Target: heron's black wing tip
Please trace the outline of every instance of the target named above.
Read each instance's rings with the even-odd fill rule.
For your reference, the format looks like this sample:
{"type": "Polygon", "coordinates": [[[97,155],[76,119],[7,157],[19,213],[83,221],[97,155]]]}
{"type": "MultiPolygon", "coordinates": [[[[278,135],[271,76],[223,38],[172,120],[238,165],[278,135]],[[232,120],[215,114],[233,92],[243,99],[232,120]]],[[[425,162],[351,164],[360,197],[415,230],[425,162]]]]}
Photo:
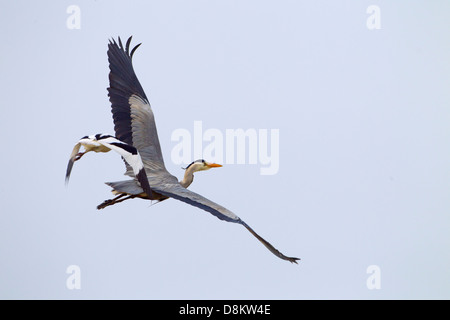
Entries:
{"type": "Polygon", "coordinates": [[[132,58],[134,53],[135,53],[136,49],[138,49],[138,47],[143,43],[139,43],[139,44],[135,46],[132,50],[130,54],[130,58],[132,58]]]}
{"type": "Polygon", "coordinates": [[[289,257],[286,259],[292,263],[298,264],[297,260],[301,260],[300,258],[290,257],[289,257]]]}
{"type": "Polygon", "coordinates": [[[276,256],[280,258],[281,259],[286,260],[292,263],[298,264],[296,260],[300,260],[299,258],[291,257],[286,256],[279,251],[274,247],[267,241],[259,235],[248,225],[243,221],[239,219],[239,223],[240,223],[249,231],[270,251],[276,256]]]}

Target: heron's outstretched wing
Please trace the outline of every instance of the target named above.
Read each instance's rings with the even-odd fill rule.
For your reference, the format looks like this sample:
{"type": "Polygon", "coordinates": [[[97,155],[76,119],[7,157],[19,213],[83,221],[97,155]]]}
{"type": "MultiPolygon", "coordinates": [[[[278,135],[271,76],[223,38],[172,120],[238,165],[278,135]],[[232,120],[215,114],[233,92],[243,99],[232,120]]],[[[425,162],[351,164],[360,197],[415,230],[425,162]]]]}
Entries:
{"type": "Polygon", "coordinates": [[[91,151],[103,152],[111,150],[115,151],[119,153],[132,170],[134,175],[145,193],[151,198],[152,194],[151,190],[144,166],[140,154],[136,148],[121,141],[109,135],[96,134],[97,135],[86,136],[80,139],[74,147],[69,160],[66,172],[66,183],[68,182],[74,162],[76,161],[76,157],[82,145],[85,146],[86,152],[91,151]],[[102,146],[105,148],[100,148],[102,146]]]}
{"type": "MultiPolygon", "coordinates": [[[[153,113],[145,93],[134,71],[132,64],[132,56],[140,44],[136,46],[130,51],[130,45],[132,37],[131,36],[123,47],[120,37],[117,44],[115,40],[110,40],[107,53],[108,57],[110,71],[109,78],[110,85],[108,89],[108,93],[111,104],[114,123],[114,127],[117,139],[135,147],[139,152],[149,175],[155,170],[165,170],[164,163],[153,113]]],[[[130,175],[130,169],[127,165],[127,174],[130,175]]]]}
{"type": "Polygon", "coordinates": [[[280,258],[294,263],[298,263],[295,261],[300,259],[299,258],[291,257],[287,257],[275,248],[268,242],[260,236],[247,224],[231,211],[198,194],[187,189],[176,183],[172,183],[168,184],[164,184],[152,185],[153,190],[164,195],[184,202],[204,210],[212,214],[222,220],[241,224],[250,232],[269,250],[275,255],[280,258]]]}

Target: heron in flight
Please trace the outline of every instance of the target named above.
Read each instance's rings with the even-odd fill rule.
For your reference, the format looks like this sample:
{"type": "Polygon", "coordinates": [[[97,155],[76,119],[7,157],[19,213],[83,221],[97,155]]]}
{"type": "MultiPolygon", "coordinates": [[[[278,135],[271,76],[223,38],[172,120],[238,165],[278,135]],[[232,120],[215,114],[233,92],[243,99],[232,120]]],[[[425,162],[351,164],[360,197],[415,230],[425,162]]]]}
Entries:
{"type": "MultiPolygon", "coordinates": [[[[114,39],[109,41],[107,54],[110,68],[108,94],[112,109],[116,143],[121,144],[121,148],[111,148],[111,144],[105,147],[109,150],[85,150],[101,152],[112,150],[119,152],[125,160],[126,170],[125,174],[134,179],[105,183],[111,187],[116,197],[105,201],[96,208],[100,209],[129,199],[138,198],[161,201],[169,198],[173,198],[204,210],[222,220],[239,224],[243,226],[252,234],[269,250],[279,258],[295,263],[301,259],[284,255],[254,231],[249,225],[228,209],[186,188],[192,183],[195,172],[222,166],[202,160],[196,160],[186,167],[183,179],[180,181],[166,170],[160,145],[154,117],[149,101],[133,69],[132,58],[136,50],[141,44],[136,45],[130,52],[131,36],[124,47],[119,36],[117,43],[114,39]],[[125,152],[137,150],[136,154],[141,160],[148,181],[143,181],[139,160],[127,160],[131,156],[125,152]],[[147,190],[147,182],[151,190],[147,190]]],[[[68,179],[73,162],[81,158],[75,145],[65,178],[68,179]]],[[[96,139],[95,143],[102,143],[101,139],[96,139]]]]}

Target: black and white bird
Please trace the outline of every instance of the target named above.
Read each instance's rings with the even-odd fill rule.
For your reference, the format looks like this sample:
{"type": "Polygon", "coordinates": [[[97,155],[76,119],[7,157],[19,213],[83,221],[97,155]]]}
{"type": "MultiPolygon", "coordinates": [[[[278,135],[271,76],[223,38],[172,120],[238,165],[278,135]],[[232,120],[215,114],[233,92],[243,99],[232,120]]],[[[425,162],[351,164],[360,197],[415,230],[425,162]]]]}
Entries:
{"type": "Polygon", "coordinates": [[[92,151],[95,152],[101,152],[105,153],[113,150],[120,154],[125,161],[132,169],[135,177],[146,194],[152,194],[143,163],[138,151],[136,148],[121,141],[110,135],[97,134],[82,137],[75,145],[72,151],[68,164],[66,172],[66,184],[68,183],[74,162],[79,160],[85,154],[92,151]],[[85,151],[83,152],[79,152],[81,147],[84,147],[85,151]]]}
{"type": "MultiPolygon", "coordinates": [[[[108,206],[133,198],[138,198],[161,201],[169,198],[173,198],[204,210],[222,220],[239,224],[243,226],[252,234],[269,250],[279,258],[295,263],[299,258],[285,256],[259,235],[246,223],[231,211],[216,203],[186,188],[193,182],[193,173],[221,166],[201,160],[196,160],[187,167],[183,179],[180,181],[166,170],[160,145],[153,112],[146,95],[134,71],[132,63],[132,56],[140,44],[136,46],[130,51],[131,36],[123,47],[120,37],[117,44],[115,40],[110,41],[107,52],[110,70],[109,77],[110,86],[108,92],[114,124],[115,138],[128,146],[133,146],[138,152],[143,164],[151,190],[151,192],[144,188],[142,178],[135,168],[142,168],[134,162],[126,160],[126,174],[134,179],[105,183],[113,188],[113,192],[117,196],[100,204],[97,208],[102,209],[108,206]]],[[[78,150],[72,153],[73,162],[77,159],[78,150]]],[[[125,148],[119,147],[123,155],[125,148]]],[[[98,151],[102,151],[102,147],[98,147],[98,151]]],[[[106,147],[112,149],[111,145],[106,147]]]]}

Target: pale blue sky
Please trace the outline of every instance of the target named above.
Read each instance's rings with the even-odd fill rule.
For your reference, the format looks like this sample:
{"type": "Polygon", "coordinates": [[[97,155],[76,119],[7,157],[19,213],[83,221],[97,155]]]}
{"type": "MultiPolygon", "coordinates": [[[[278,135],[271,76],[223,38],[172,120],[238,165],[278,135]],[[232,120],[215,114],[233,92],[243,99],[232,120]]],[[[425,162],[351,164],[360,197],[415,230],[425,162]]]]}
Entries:
{"type": "Polygon", "coordinates": [[[0,75],[2,154],[0,234],[0,299],[97,299],[101,298],[174,299],[385,299],[450,298],[450,129],[450,1],[10,1],[0,0],[0,75]],[[184,171],[171,161],[171,133],[178,129],[193,130],[194,121],[202,121],[204,129],[279,129],[279,169],[277,175],[260,175],[259,165],[233,164],[197,174],[191,189],[232,210],[283,253],[302,258],[298,266],[274,257],[241,226],[221,221],[203,211],[172,199],[151,207],[149,201],[131,200],[97,212],[96,205],[112,196],[104,181],[122,180],[125,167],[117,154],[89,154],[74,166],[69,187],[64,187],[65,168],[74,143],[85,134],[114,133],[107,92],[108,80],[107,39],[132,35],[134,44],[143,43],[134,56],[134,68],[153,107],[167,169],[180,178],[184,171]],[[68,290],[66,268],[76,264],[81,269],[81,289],[68,290]],[[378,5],[381,11],[381,30],[367,30],[368,5],[378,5]],[[80,30],[69,30],[66,26],[68,5],[77,5],[81,11],[80,30]],[[366,269],[373,264],[381,269],[381,289],[368,290],[366,269]]]}

